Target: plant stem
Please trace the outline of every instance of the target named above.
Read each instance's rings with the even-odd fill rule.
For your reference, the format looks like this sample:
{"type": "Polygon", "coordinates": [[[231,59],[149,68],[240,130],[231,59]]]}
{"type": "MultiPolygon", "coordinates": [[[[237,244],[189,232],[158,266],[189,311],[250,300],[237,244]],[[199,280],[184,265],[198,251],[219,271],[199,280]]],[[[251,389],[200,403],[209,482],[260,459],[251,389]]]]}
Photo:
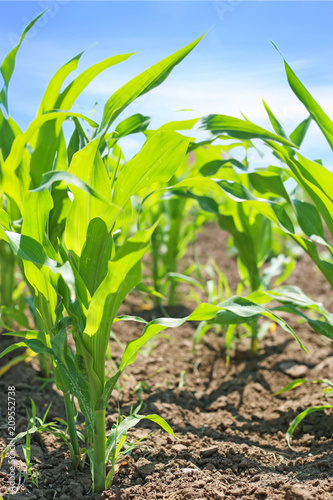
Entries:
{"type": "Polygon", "coordinates": [[[8,307],[12,307],[12,296],[15,285],[15,278],[14,274],[15,270],[15,256],[7,242],[2,241],[0,244],[0,262],[1,276],[0,295],[1,305],[8,307]]]}
{"type": "Polygon", "coordinates": [[[94,412],[94,438],[93,461],[93,489],[95,493],[101,493],[105,489],[106,473],[105,457],[106,451],[106,442],[105,419],[105,410],[98,410],[94,412]]]}
{"type": "MultiPolygon", "coordinates": [[[[52,365],[52,361],[49,354],[47,353],[39,353],[38,358],[41,375],[44,378],[50,378],[52,365]]],[[[45,330],[45,326],[43,321],[41,317],[37,311],[36,314],[36,325],[38,330],[40,331],[44,331],[47,339],[49,338],[49,333],[45,330]]],[[[51,347],[50,343],[47,347],[51,347]]]]}
{"type": "Polygon", "coordinates": [[[72,402],[70,396],[70,391],[64,393],[64,398],[68,428],[72,448],[71,449],[71,457],[74,468],[80,467],[81,463],[80,458],[80,453],[78,439],[75,422],[72,402]]]}
{"type": "Polygon", "coordinates": [[[258,321],[256,318],[251,324],[251,350],[252,354],[256,354],[258,350],[259,346],[258,335],[258,321]]]}
{"type": "MultiPolygon", "coordinates": [[[[156,292],[160,292],[160,288],[159,267],[159,256],[158,235],[157,237],[158,226],[153,233],[151,239],[152,250],[153,268],[153,277],[154,287],[156,292]]],[[[160,305],[161,299],[158,297],[154,297],[155,305],[160,305]]]]}

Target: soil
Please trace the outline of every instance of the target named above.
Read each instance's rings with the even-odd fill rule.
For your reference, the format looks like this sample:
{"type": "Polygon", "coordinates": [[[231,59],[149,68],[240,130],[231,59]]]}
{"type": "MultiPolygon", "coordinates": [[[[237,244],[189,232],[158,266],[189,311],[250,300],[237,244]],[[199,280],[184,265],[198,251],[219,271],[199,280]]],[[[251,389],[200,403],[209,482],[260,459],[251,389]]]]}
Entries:
{"type": "MultiPolygon", "coordinates": [[[[303,377],[308,379],[333,378],[332,343],[292,317],[285,316],[308,349],[310,354],[303,352],[293,338],[279,327],[265,336],[256,355],[249,354],[249,339],[242,340],[234,351],[230,363],[226,365],[223,338],[212,332],[206,335],[193,354],[192,343],[196,325],[187,323],[183,327],[166,331],[167,335],[153,340],[124,374],[108,405],[107,428],[108,432],[116,420],[118,404],[123,415],[127,415],[142,400],[141,414],[157,413],[167,420],[175,432],[177,439],[158,429],[155,424],[146,423],[128,432],[129,441],[137,441],[154,430],[131,455],[120,459],[112,488],[100,495],[91,495],[90,469],[87,464],[83,472],[73,469],[66,445],[49,433],[34,433],[32,440],[32,468],[38,475],[38,487],[24,481],[25,464],[22,447],[17,443],[15,462],[18,482],[21,470],[21,483],[16,494],[9,495],[9,465],[6,458],[0,472],[0,497],[17,499],[76,500],[82,499],[145,500],[263,499],[300,500],[333,498],[333,441],[332,436],[333,412],[317,412],[310,415],[301,423],[292,440],[294,452],[287,447],[285,433],[292,419],[305,408],[326,403],[320,384],[305,384],[281,396],[274,396],[275,392],[296,378],[303,377]]],[[[65,418],[62,399],[52,382],[43,387],[38,377],[38,365],[34,362],[18,364],[0,379],[0,409],[1,450],[8,441],[7,428],[7,386],[16,387],[16,432],[23,431],[27,427],[26,410],[31,408],[30,397],[35,401],[38,416],[42,417],[51,401],[52,406],[46,420],[50,421],[57,417],[65,418]]],[[[332,311],[332,290],[306,256],[301,256],[287,283],[299,286],[314,299],[321,301],[332,311]]],[[[199,237],[197,252],[202,263],[212,256],[227,274],[233,292],[238,281],[236,262],[227,256],[224,234],[209,227],[199,237]]],[[[140,335],[142,325],[131,322],[118,322],[113,329],[122,344],[140,335]]],[[[137,313],[143,299],[133,294],[123,308],[123,312],[137,313]]],[[[113,359],[106,362],[110,373],[114,362],[120,359],[121,350],[116,341],[110,343],[113,359]]],[[[193,309],[193,302],[185,301],[183,307],[172,309],[171,314],[186,315],[188,309],[193,309]]],[[[1,350],[12,342],[7,338],[1,337],[1,350]]],[[[154,315],[154,311],[144,311],[146,317],[154,315]]]]}

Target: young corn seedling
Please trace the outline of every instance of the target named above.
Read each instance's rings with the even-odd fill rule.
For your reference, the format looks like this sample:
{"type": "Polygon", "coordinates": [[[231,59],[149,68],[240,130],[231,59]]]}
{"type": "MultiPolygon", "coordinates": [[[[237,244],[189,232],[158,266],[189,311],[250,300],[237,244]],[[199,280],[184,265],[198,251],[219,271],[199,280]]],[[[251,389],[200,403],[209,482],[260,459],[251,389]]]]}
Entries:
{"type": "Polygon", "coordinates": [[[12,446],[25,438],[25,444],[22,445],[22,450],[26,465],[26,471],[23,475],[27,483],[30,480],[32,484],[38,487],[38,477],[32,468],[31,443],[31,436],[38,432],[51,432],[51,433],[67,442],[66,433],[60,429],[55,422],[46,422],[46,418],[52,405],[50,404],[44,414],[43,418],[39,418],[36,413],[36,407],[34,402],[31,398],[31,417],[27,409],[28,425],[27,430],[20,433],[13,439],[3,451],[0,458],[0,466],[12,446]]]}
{"type": "MultiPolygon", "coordinates": [[[[312,326],[317,331],[327,328],[331,328],[333,318],[331,314],[325,309],[321,303],[314,302],[297,287],[284,285],[273,289],[261,289],[247,295],[243,294],[243,283],[239,282],[236,295],[240,295],[256,304],[260,304],[272,311],[282,310],[298,316],[312,326]],[[279,306],[270,307],[271,301],[279,302],[279,306]],[[304,314],[305,310],[309,315],[304,314]]],[[[228,314],[218,315],[212,319],[200,322],[196,330],[193,342],[193,350],[206,333],[212,329],[217,333],[223,332],[225,336],[225,344],[227,360],[229,364],[231,349],[238,335],[239,339],[250,337],[253,341],[253,323],[256,322],[257,329],[256,333],[258,341],[262,339],[269,329],[275,329],[276,325],[270,321],[259,322],[259,315],[241,319],[240,316],[228,314]]],[[[201,266],[197,263],[195,267],[198,275],[198,279],[193,286],[205,293],[209,303],[218,305],[233,298],[226,276],[213,261],[211,265],[201,266]],[[210,279],[206,281],[203,277],[204,272],[209,274],[210,279]]],[[[277,276],[277,283],[284,277],[284,259],[272,259],[270,267],[266,268],[265,278],[270,282],[271,278],[277,276]]]]}
{"type": "MultiPolygon", "coordinates": [[[[61,86],[64,79],[76,65],[80,56],[73,59],[54,77],[46,92],[37,117],[24,133],[19,133],[13,141],[9,155],[1,164],[3,179],[2,187],[6,203],[0,211],[0,238],[8,244],[20,263],[33,294],[35,307],[40,319],[40,328],[14,333],[24,339],[5,350],[1,356],[19,347],[26,346],[38,353],[49,355],[52,359],[55,381],[64,396],[72,461],[75,467],[82,466],[82,456],[87,450],[92,470],[94,492],[101,492],[106,487],[106,464],[119,453],[127,431],[145,417],[173,433],[167,423],[156,415],[132,415],[114,428],[106,440],[105,418],[106,408],[111,394],[124,369],[134,361],[141,347],[155,335],[168,327],[176,327],[188,320],[208,320],[218,315],[235,314],[243,320],[261,314],[278,323],[302,344],[287,324],[274,313],[247,299],[234,297],[218,306],[203,303],[189,316],[183,319],[161,318],[145,325],[141,336],[128,343],[116,372],[106,378],[104,362],[113,321],[134,319],[115,317],[126,295],[141,282],[141,261],[158,223],[134,232],[132,236],[116,238],[116,233],[126,233],[132,218],[132,197],[156,183],[168,183],[185,157],[190,140],[171,130],[161,130],[151,136],[142,149],[132,160],[110,173],[107,160],[103,154],[108,143],[117,137],[108,135],[110,127],[123,110],[137,97],[144,94],[164,81],[171,71],[196,45],[195,41],[130,81],[112,95],[105,106],[100,126],[80,114],[68,110],[86,83],[103,68],[127,59],[129,55],[115,56],[80,75],[61,93],[61,86]],[[81,450],[75,423],[74,396],[85,419],[85,448],[81,450]],[[64,120],[70,117],[76,120],[76,135],[69,152],[61,128],[64,120]],[[90,140],[82,134],[79,119],[86,121],[96,130],[90,140]],[[73,335],[76,350],[72,352],[67,340],[69,332],[73,335]],[[22,217],[21,225],[13,223],[22,217]]],[[[191,179],[190,187],[199,188],[201,179],[191,179]]]]}
{"type": "MultiPolygon", "coordinates": [[[[310,414],[317,411],[329,410],[333,410],[333,405],[327,404],[317,406],[313,406],[306,409],[300,413],[294,418],[289,427],[286,434],[286,437],[289,448],[294,451],[291,445],[291,439],[293,434],[297,427],[302,421],[305,418],[310,414]]],[[[276,396],[283,394],[305,383],[323,384],[328,387],[323,388],[325,398],[333,394],[333,384],[330,380],[324,379],[313,380],[301,379],[296,379],[280,390],[275,393],[276,396]]]]}

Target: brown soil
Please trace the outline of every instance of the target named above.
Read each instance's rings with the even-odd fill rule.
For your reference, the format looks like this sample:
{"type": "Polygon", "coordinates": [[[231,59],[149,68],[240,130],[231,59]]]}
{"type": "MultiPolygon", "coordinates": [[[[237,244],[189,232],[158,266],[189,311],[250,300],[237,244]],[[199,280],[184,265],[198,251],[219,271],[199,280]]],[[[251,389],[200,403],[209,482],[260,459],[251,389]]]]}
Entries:
{"type": "MultiPolygon", "coordinates": [[[[314,384],[304,385],[277,398],[274,393],[295,378],[304,377],[311,379],[333,377],[332,344],[293,317],[288,320],[308,349],[311,355],[304,353],[290,336],[279,328],[265,337],[256,356],[250,355],[247,340],[238,345],[230,364],[226,366],[222,338],[210,332],[192,355],[192,341],[196,325],[190,324],[167,332],[172,338],[154,339],[125,374],[109,402],[107,424],[109,430],[115,421],[119,403],[122,414],[127,415],[138,403],[138,391],[134,397],[133,392],[140,382],[147,382],[139,394],[144,402],[140,414],[158,413],[170,423],[178,440],[158,429],[140,444],[131,457],[121,459],[112,488],[101,495],[90,495],[90,470],[88,464],[83,472],[73,470],[66,446],[50,434],[35,434],[32,443],[33,466],[39,477],[38,488],[22,484],[17,493],[7,498],[77,500],[82,498],[93,499],[183,500],[188,499],[276,499],[297,500],[333,498],[333,443],[332,436],[333,414],[322,412],[313,413],[301,424],[293,439],[294,452],[287,448],[285,433],[292,419],[304,408],[325,403],[321,387],[314,384]]],[[[47,420],[64,416],[62,400],[52,383],[40,390],[35,364],[20,363],[0,380],[0,412],[1,448],[7,441],[7,387],[16,386],[16,431],[26,430],[26,408],[30,409],[30,396],[36,402],[38,416],[42,416],[51,400],[53,404],[47,420]]],[[[312,297],[323,302],[327,308],[332,309],[332,294],[330,288],[306,257],[302,256],[288,282],[299,286],[312,297]]],[[[211,255],[227,273],[233,289],[238,279],[235,261],[226,258],[224,233],[213,233],[208,229],[199,237],[198,252],[203,263],[211,255]]],[[[113,329],[121,342],[127,342],[140,334],[141,326],[131,322],[118,322],[113,329]]],[[[9,491],[8,464],[5,460],[0,473],[0,495],[6,498],[9,491]]],[[[145,424],[129,433],[129,440],[137,440],[157,428],[152,424],[145,424]]],[[[16,470],[25,470],[22,449],[16,445],[16,470]]],[[[110,369],[114,360],[119,360],[121,353],[119,346],[112,340],[113,360],[106,362],[110,369]]],[[[134,297],[124,308],[127,312],[135,310],[138,298],[134,297]]],[[[1,338],[1,349],[12,342],[1,338]]],[[[186,315],[185,307],[171,312],[186,315]]]]}

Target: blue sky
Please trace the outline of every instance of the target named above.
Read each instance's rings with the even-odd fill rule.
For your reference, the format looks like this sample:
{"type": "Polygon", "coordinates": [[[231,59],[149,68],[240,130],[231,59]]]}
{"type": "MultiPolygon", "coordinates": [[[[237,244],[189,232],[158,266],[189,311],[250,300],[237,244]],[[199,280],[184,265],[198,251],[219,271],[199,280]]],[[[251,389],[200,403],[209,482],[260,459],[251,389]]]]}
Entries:
{"type": "MultiPolygon", "coordinates": [[[[261,102],[263,97],[289,132],[308,114],[288,87],[281,58],[269,41],[273,40],[299,77],[330,116],[333,116],[333,57],[333,31],[331,27],[333,15],[333,3],[329,1],[144,1],[35,1],[6,1],[0,1],[0,61],[12,49],[27,23],[46,7],[51,7],[19,50],[14,76],[11,82],[9,100],[11,114],[24,130],[33,118],[48,82],[59,67],[82,50],[86,51],[80,63],[80,70],[111,55],[128,52],[139,52],[128,60],[106,71],[89,86],[77,103],[77,109],[88,114],[97,101],[97,114],[101,113],[104,103],[113,91],[140,72],[209,30],[202,42],[172,73],[166,82],[151,93],[137,100],[122,117],[138,112],[152,116],[154,127],[172,119],[190,118],[211,113],[218,113],[239,116],[241,111],[251,120],[264,126],[269,126],[261,102]],[[175,112],[184,108],[191,108],[192,112],[175,112]]],[[[312,125],[311,132],[304,145],[304,152],[312,158],[322,158],[332,165],[331,155],[316,126],[312,125]]],[[[138,148],[139,141],[134,137],[125,140],[124,146],[130,154],[138,148]]]]}

